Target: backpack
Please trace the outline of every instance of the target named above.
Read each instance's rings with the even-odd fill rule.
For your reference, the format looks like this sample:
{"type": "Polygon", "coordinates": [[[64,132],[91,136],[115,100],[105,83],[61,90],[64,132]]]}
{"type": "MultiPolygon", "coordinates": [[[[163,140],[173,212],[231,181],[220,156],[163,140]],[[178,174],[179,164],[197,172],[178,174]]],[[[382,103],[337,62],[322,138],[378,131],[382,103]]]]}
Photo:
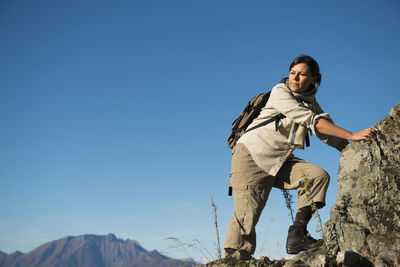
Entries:
{"type": "Polygon", "coordinates": [[[252,98],[248,103],[244,110],[240,114],[236,120],[232,122],[233,127],[228,138],[228,145],[232,150],[237,142],[239,138],[247,132],[268,124],[275,121],[276,131],[278,127],[279,120],[285,117],[282,113],[254,127],[247,129],[247,128],[260,113],[262,108],[265,106],[270,96],[270,91],[268,92],[259,94],[259,95],[252,98]]]}

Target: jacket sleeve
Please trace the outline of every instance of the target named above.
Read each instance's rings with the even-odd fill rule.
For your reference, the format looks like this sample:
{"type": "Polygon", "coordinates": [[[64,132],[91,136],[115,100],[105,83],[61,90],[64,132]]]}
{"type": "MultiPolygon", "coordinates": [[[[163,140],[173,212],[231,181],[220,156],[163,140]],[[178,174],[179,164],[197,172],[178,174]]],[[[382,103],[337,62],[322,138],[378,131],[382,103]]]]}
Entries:
{"type": "Polygon", "coordinates": [[[328,114],[323,112],[317,113],[307,107],[302,103],[297,101],[289,89],[283,84],[279,84],[272,89],[270,98],[273,108],[294,122],[299,124],[311,130],[314,135],[316,135],[315,125],[321,117],[331,120],[328,114]]]}
{"type": "MultiPolygon", "coordinates": [[[[323,142],[335,148],[341,147],[339,146],[343,144],[343,142],[347,142],[347,140],[338,137],[322,134],[315,130],[316,131],[312,133],[315,135],[323,142]]],[[[319,114],[328,114],[324,112],[320,106],[317,101],[315,101],[315,105],[316,113],[319,114]]],[[[323,117],[333,123],[335,122],[330,118],[329,114],[328,117],[323,117]]]]}

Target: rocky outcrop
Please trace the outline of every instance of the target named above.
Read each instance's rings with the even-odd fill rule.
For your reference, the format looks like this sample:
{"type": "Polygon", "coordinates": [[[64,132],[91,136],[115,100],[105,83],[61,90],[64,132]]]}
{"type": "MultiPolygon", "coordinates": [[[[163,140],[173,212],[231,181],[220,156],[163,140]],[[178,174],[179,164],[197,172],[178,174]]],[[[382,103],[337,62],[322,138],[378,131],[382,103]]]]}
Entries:
{"type": "Polygon", "coordinates": [[[392,109],[386,118],[378,122],[375,127],[377,136],[376,140],[353,142],[347,146],[341,154],[337,185],[338,189],[336,203],[331,209],[330,220],[325,224],[323,236],[324,242],[324,247],[299,254],[289,260],[271,261],[267,258],[245,262],[237,262],[230,260],[222,260],[206,265],[215,267],[222,266],[322,266],[400,266],[400,103],[392,109]]]}
{"type": "Polygon", "coordinates": [[[371,142],[354,142],[345,149],[341,156],[338,177],[338,190],[336,204],[332,207],[330,220],[325,224],[324,239],[329,255],[344,255],[346,251],[352,251],[369,260],[376,266],[400,266],[400,104],[392,109],[387,117],[376,125],[377,139],[371,142]]]}

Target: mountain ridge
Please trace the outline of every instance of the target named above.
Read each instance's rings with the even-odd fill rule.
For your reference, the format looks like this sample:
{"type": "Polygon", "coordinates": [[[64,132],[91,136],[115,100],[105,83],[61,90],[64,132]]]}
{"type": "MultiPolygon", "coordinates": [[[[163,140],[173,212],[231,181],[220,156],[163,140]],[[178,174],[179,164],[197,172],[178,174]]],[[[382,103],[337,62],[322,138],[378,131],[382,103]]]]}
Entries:
{"type": "Polygon", "coordinates": [[[47,242],[27,253],[23,253],[18,251],[8,254],[0,251],[0,267],[21,267],[25,266],[38,267],[50,267],[54,266],[67,267],[135,267],[145,267],[149,266],[160,267],[180,267],[193,266],[193,262],[187,262],[180,260],[170,258],[161,254],[157,250],[148,251],[139,245],[138,241],[127,239],[125,240],[117,238],[114,234],[103,235],[86,234],[78,236],[68,236],[60,239],[47,242]]]}

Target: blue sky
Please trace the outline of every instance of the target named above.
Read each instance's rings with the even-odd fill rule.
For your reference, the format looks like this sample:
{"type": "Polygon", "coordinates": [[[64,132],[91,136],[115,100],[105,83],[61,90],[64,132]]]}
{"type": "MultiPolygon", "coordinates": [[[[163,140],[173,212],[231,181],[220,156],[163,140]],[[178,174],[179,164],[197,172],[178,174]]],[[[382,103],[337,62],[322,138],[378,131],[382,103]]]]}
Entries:
{"type": "MultiPolygon", "coordinates": [[[[301,54],[310,54],[320,63],[322,82],[317,98],[324,110],[331,114],[337,124],[351,131],[357,131],[375,124],[386,116],[391,107],[399,103],[398,82],[400,7],[399,1],[236,1],[228,0],[66,1],[22,1],[0,0],[0,250],[9,253],[16,251],[28,252],[45,242],[69,235],[114,233],[120,238],[137,240],[148,250],[156,249],[172,257],[192,256],[199,259],[204,256],[194,247],[173,248],[174,243],[166,237],[178,238],[182,243],[192,244],[197,238],[212,254],[216,254],[216,239],[210,196],[215,200],[222,243],[232,214],[233,200],[226,195],[231,155],[226,140],[231,124],[251,97],[271,88],[288,74],[288,67],[293,58],[301,54]]],[[[291,221],[280,191],[273,190],[259,224],[259,250],[255,255],[266,255],[274,258],[287,257],[284,250],[287,231],[291,221]]],[[[332,175],[326,207],[320,211],[324,222],[329,219],[329,209],[335,202],[339,152],[311,138],[311,148],[294,153],[326,169],[332,175]]],[[[310,225],[312,230],[316,224],[314,220],[310,225]]]]}

